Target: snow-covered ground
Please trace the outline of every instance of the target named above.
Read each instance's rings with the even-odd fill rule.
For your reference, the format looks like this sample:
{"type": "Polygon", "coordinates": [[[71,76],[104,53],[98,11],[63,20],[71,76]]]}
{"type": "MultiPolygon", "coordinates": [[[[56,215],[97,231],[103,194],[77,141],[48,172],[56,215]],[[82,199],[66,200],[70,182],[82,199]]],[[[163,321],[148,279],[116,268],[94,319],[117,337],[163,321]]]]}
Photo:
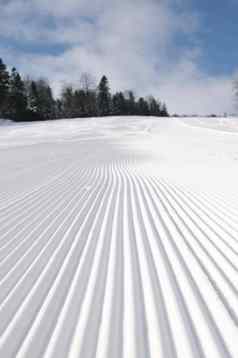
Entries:
{"type": "Polygon", "coordinates": [[[238,358],[238,352],[238,139],[238,119],[170,119],[127,117],[66,120],[27,124],[0,123],[0,357],[7,358],[77,358],[238,358]]]}

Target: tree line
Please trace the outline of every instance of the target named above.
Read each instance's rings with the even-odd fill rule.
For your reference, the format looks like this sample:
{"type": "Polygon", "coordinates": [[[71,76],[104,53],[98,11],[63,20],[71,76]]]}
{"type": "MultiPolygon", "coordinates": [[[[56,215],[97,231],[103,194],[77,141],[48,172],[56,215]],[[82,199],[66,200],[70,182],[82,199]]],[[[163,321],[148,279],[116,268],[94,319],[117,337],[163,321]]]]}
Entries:
{"type": "Polygon", "coordinates": [[[136,98],[133,91],[111,93],[109,82],[106,76],[102,77],[98,85],[96,86],[92,77],[88,74],[84,73],[81,77],[79,88],[75,88],[70,85],[64,86],[60,98],[54,98],[52,90],[48,81],[44,79],[33,80],[29,78],[23,79],[19,72],[13,67],[10,72],[4,62],[0,58],[0,117],[11,119],[15,121],[34,121],[54,119],[119,115],[168,116],[167,106],[152,96],[136,98]]]}

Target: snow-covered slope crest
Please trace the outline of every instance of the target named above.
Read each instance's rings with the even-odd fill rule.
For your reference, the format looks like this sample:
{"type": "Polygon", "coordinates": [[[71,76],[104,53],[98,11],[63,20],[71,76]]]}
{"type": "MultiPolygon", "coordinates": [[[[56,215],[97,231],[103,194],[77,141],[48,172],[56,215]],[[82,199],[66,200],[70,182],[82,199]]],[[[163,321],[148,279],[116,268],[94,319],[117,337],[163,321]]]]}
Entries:
{"type": "Polygon", "coordinates": [[[237,182],[238,134],[190,126],[176,119],[128,117],[83,119],[3,126],[0,130],[0,358],[76,358],[238,358],[238,313],[238,201],[236,192],[237,182]]]}
{"type": "Polygon", "coordinates": [[[181,121],[191,126],[191,125],[199,127],[209,128],[211,129],[224,131],[231,132],[238,132],[238,118],[233,116],[234,117],[191,117],[181,118],[181,121]]]}
{"type": "Polygon", "coordinates": [[[14,125],[14,123],[10,120],[0,118],[0,127],[12,125],[14,125]]]}

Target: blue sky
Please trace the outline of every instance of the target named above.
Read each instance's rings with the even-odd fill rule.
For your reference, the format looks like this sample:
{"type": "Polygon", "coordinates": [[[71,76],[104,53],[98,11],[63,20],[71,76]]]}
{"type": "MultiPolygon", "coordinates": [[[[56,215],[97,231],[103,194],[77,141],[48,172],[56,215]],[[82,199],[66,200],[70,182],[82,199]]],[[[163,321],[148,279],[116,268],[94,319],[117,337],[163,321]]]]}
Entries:
{"type": "Polygon", "coordinates": [[[97,81],[102,74],[106,73],[110,79],[112,89],[132,89],[138,94],[153,94],[168,103],[170,111],[182,113],[194,113],[233,112],[232,81],[238,70],[238,48],[237,44],[238,28],[236,20],[238,9],[238,0],[217,1],[211,0],[98,0],[92,1],[82,0],[8,0],[0,3],[0,49],[2,58],[11,66],[16,66],[24,75],[49,78],[57,95],[65,83],[73,83],[76,87],[80,82],[80,77],[83,72],[89,72],[97,81]]]}
{"type": "Polygon", "coordinates": [[[190,6],[199,16],[201,23],[197,37],[199,40],[203,51],[203,55],[201,59],[201,64],[208,73],[217,74],[232,74],[237,69],[238,63],[238,45],[237,47],[238,29],[237,17],[238,9],[238,2],[235,0],[220,1],[208,0],[200,0],[198,1],[193,1],[190,6]]]}

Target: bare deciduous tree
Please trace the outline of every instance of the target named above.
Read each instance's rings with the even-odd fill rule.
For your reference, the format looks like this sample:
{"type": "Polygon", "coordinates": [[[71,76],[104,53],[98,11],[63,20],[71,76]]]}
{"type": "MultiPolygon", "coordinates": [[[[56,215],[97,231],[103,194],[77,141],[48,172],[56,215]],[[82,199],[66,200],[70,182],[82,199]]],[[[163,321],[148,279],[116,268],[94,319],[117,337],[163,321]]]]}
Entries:
{"type": "Polygon", "coordinates": [[[83,72],[80,78],[80,85],[81,89],[85,91],[87,93],[91,91],[94,91],[96,87],[96,81],[94,77],[90,74],[86,72],[83,72]]]}

